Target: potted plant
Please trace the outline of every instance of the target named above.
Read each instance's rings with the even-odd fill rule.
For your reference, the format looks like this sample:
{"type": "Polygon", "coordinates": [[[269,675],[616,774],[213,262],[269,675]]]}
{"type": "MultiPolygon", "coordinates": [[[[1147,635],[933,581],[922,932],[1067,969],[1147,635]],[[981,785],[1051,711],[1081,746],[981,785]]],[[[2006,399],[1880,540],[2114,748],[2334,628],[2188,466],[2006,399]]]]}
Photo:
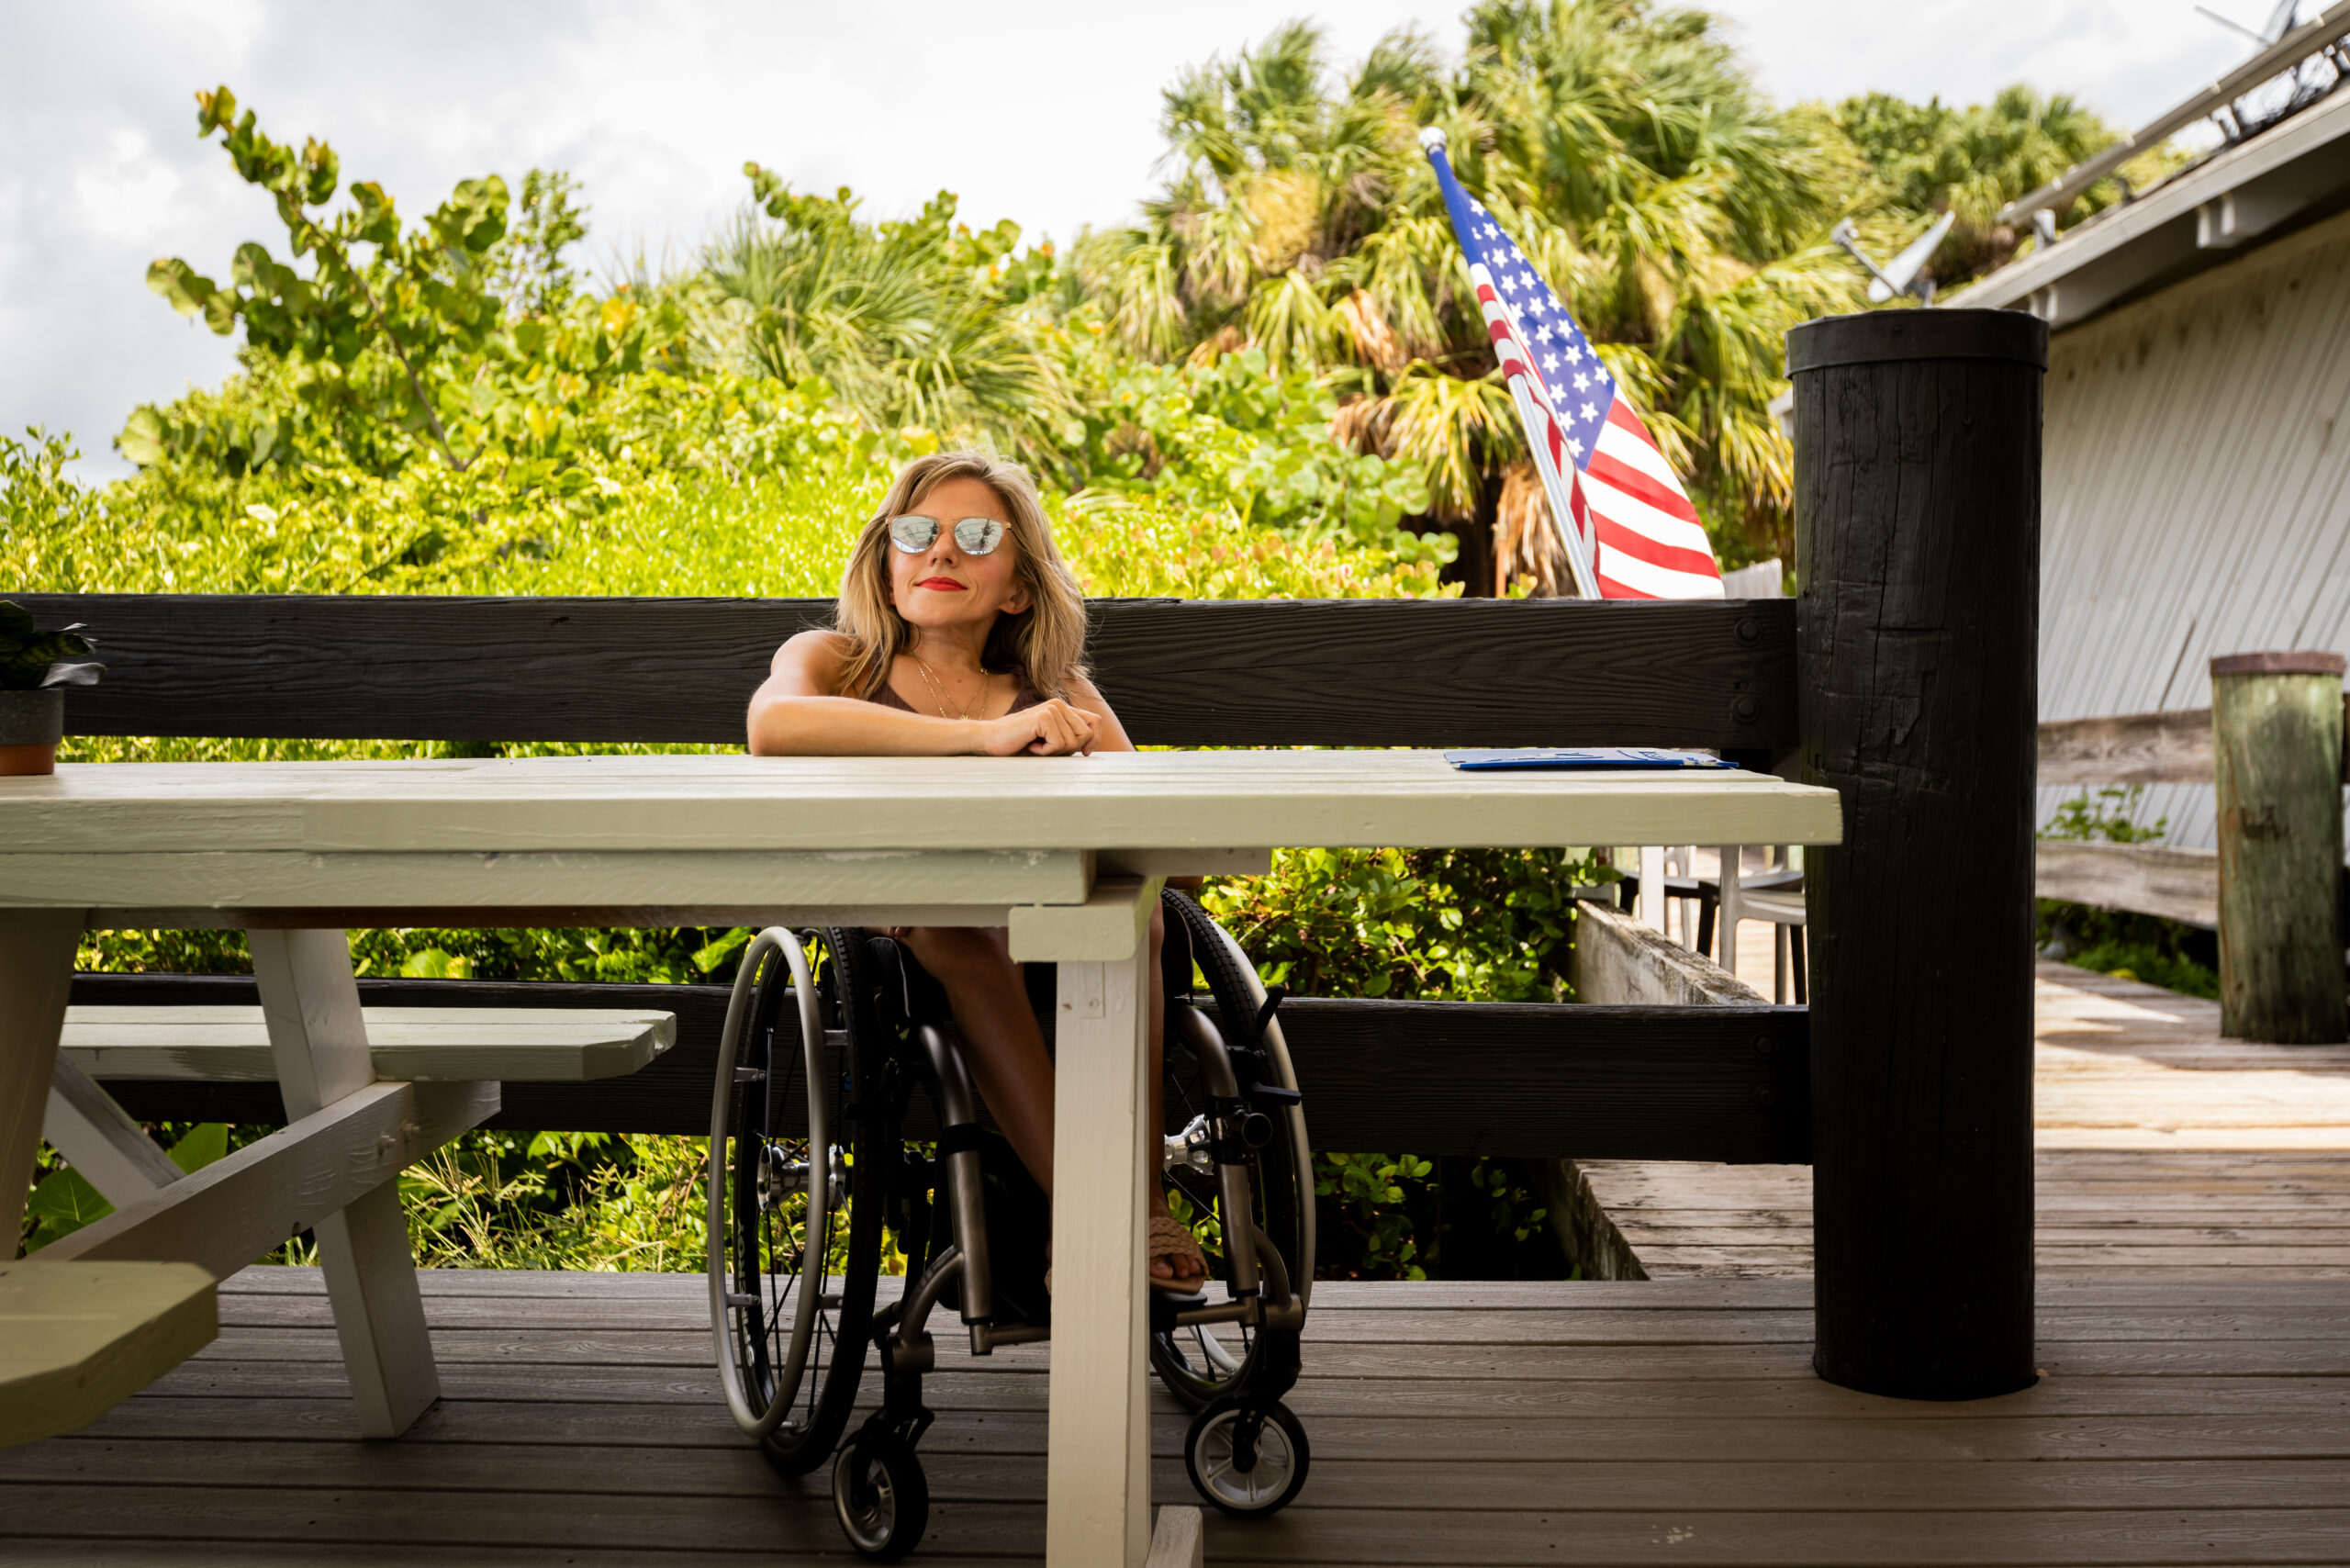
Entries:
{"type": "Polygon", "coordinates": [[[63,686],[95,684],[105,666],[84,660],[94,648],[78,625],[45,633],[38,631],[31,614],[15,603],[0,600],[0,776],[52,774],[56,747],[63,734],[63,686]]]}

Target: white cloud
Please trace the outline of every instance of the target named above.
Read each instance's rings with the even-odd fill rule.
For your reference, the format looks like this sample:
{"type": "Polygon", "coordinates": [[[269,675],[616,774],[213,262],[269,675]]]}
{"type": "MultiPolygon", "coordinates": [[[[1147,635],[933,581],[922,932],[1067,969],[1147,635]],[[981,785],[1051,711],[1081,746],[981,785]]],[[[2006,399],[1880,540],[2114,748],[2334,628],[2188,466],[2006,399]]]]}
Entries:
{"type": "MultiPolygon", "coordinates": [[[[805,189],[853,185],[876,213],[903,213],[946,187],[978,223],[1011,216],[1035,235],[1125,219],[1152,186],[1161,91],[1184,66],[1235,50],[1303,8],[1293,0],[1192,0],[1180,6],[1105,6],[1093,0],[979,6],[963,0],[904,0],[886,7],[745,0],[424,0],[320,6],[286,0],[215,0],[201,8],[124,0],[0,0],[0,430],[38,422],[73,432],[96,472],[119,471],[107,444],[132,405],[218,381],[233,368],[232,344],[175,317],[143,286],[148,262],[173,253],[217,275],[240,241],[277,235],[270,206],[195,135],[193,90],[228,82],[281,140],[319,135],[340,151],[346,178],[376,178],[413,214],[437,202],[458,178],[559,166],[581,177],[592,207],[594,258],[682,259],[746,194],[740,164],[761,161],[805,189]]],[[[2243,49],[2180,0],[1913,0],[1867,12],[1842,0],[1717,0],[1737,21],[1763,85],[1779,97],[1839,96],[1870,87],[1969,102],[2019,78],[2075,91],[2112,118],[2140,121],[2243,56],[2243,49]]],[[[1353,61],[1390,27],[1415,21],[1444,48],[1458,48],[1457,0],[1357,0],[1320,6],[1339,59],[1353,61]]]]}
{"type": "MultiPolygon", "coordinates": [[[[1841,97],[1869,89],[1961,104],[1985,101],[2001,87],[2022,81],[2042,91],[2068,92],[2105,117],[2123,125],[2143,124],[2249,56],[2253,45],[2197,13],[2188,0],[1883,0],[1865,6],[1846,0],[1710,0],[1710,8],[1731,17],[1762,85],[1782,100],[1841,97]]],[[[2266,20],[2266,0],[2211,0],[2212,7],[2255,28],[2266,20]]]]}

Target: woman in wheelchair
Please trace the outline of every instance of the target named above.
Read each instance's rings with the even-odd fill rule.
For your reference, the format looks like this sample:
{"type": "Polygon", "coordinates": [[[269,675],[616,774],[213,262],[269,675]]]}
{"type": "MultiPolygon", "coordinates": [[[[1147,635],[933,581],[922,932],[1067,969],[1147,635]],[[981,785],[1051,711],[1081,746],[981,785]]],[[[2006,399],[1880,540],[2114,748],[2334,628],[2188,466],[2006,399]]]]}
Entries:
{"type": "MultiPolygon", "coordinates": [[[[781,1472],[801,1475],[832,1458],[834,1512],[854,1547],[877,1559],[904,1556],[924,1532],[928,1490],[914,1448],[933,1419],[920,1391],[938,1348],[925,1324],[941,1306],[958,1312],[975,1356],[1049,1338],[1054,1069],[1028,983],[1001,929],[789,930],[768,928],[745,947],[718,1050],[709,1164],[710,1294],[720,1373],[731,1412],[781,1472]],[[881,1406],[847,1434],[868,1353],[882,1372],[881,1406]],[[903,1293],[885,1304],[878,1283],[891,1240],[902,1252],[903,1293]],[[1002,1131],[983,1127],[973,1087],[1002,1131]]],[[[1169,890],[1153,913],[1147,1155],[1156,1173],[1147,1243],[1150,1367],[1194,1417],[1184,1445],[1188,1474],[1209,1503],[1244,1518],[1271,1514],[1298,1495],[1310,1458],[1303,1426],[1281,1400],[1297,1380],[1314,1254],[1314,1185],[1302,1109],[1275,1008],[1239,946],[1185,895],[1169,890]]],[[[756,755],[1034,756],[1080,767],[1091,752],[1134,748],[1083,667],[1084,604],[1026,474],[981,454],[952,453],[917,459],[901,473],[851,551],[833,630],[798,634],[779,649],[747,712],[750,749],[756,755]]]]}
{"type": "MultiPolygon", "coordinates": [[[[1083,595],[1054,543],[1033,483],[1023,469],[975,454],[947,452],[908,464],[854,545],[838,603],[836,630],[803,632],[783,644],[749,707],[749,746],[754,755],[1064,756],[1134,749],[1113,711],[1083,673],[1083,595]]],[[[890,930],[944,987],[980,1095],[1040,1189],[1053,1193],[1053,1069],[1024,985],[1002,929],[909,927],[890,930]]],[[[1206,1263],[1190,1227],[1175,1218],[1156,1186],[1148,1240],[1151,1283],[1188,1296],[1205,1283],[1206,1263]]],[[[1163,1035],[1158,958],[1164,939],[1163,915],[1152,912],[1150,1047],[1154,1103],[1147,1132],[1158,1126],[1163,1035]]]]}

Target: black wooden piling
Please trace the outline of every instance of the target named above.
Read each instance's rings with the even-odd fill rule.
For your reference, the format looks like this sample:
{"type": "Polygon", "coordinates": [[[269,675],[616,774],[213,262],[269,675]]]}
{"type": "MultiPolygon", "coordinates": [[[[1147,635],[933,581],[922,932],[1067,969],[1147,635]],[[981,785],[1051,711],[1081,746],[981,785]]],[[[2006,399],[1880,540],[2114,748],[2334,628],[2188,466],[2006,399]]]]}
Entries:
{"type": "Polygon", "coordinates": [[[1787,340],[1795,398],[1800,748],[1806,781],[1839,789],[1845,841],[1807,856],[1813,1053],[1817,1372],[1830,1382],[1886,1395],[1957,1400],[2008,1393],[2033,1383],[2031,904],[2042,393],[2048,330],[2035,317],[2000,310],[1904,310],[1827,319],[1796,328],[1787,340]]]}

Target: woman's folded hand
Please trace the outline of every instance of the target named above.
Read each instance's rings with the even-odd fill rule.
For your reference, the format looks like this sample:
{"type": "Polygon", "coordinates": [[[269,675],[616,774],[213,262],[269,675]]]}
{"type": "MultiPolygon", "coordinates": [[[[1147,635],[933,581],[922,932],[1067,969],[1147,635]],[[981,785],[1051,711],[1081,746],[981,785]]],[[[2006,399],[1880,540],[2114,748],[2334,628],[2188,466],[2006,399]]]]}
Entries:
{"type": "Polygon", "coordinates": [[[981,723],[982,749],[989,756],[1012,756],[1024,753],[1042,756],[1060,756],[1091,751],[1100,722],[1094,714],[1057,698],[981,723]]]}

